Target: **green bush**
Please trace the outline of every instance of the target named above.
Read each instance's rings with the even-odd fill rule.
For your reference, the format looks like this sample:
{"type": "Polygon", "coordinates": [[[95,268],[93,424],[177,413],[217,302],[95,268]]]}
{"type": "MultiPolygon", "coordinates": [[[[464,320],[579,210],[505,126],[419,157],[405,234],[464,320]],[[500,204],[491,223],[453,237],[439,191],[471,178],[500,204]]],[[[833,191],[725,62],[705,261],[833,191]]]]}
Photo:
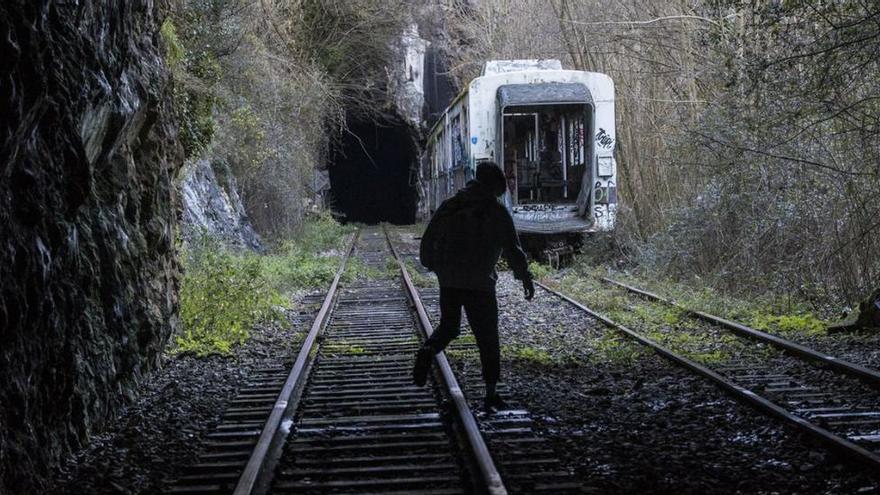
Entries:
{"type": "Polygon", "coordinates": [[[274,308],[283,303],[278,291],[269,284],[263,274],[261,259],[253,254],[239,255],[226,250],[215,241],[201,239],[186,261],[181,290],[181,318],[184,332],[176,338],[176,352],[192,352],[199,356],[211,354],[229,354],[233,346],[242,343],[248,338],[251,328],[258,323],[277,320],[282,315],[274,308]]]}
{"type": "Polygon", "coordinates": [[[234,252],[225,248],[215,239],[205,236],[195,240],[184,255],[184,275],[181,288],[181,316],[184,332],[176,337],[174,352],[190,352],[200,356],[231,353],[233,347],[245,341],[256,324],[276,321],[282,316],[276,308],[287,302],[281,295],[294,290],[327,286],[332,280],[339,266],[342,252],[347,246],[346,242],[354,228],[340,225],[327,214],[319,214],[308,219],[296,239],[283,244],[271,254],[262,255],[248,252],[234,252]]]}
{"type": "Polygon", "coordinates": [[[285,292],[299,289],[317,287],[327,285],[332,281],[339,266],[340,260],[337,256],[322,256],[304,253],[297,249],[290,249],[286,254],[265,255],[261,261],[262,275],[271,286],[281,292],[285,292]]]}
{"type": "Polygon", "coordinates": [[[535,279],[539,281],[553,274],[555,270],[549,266],[535,261],[531,261],[528,266],[530,271],[535,279]]]}

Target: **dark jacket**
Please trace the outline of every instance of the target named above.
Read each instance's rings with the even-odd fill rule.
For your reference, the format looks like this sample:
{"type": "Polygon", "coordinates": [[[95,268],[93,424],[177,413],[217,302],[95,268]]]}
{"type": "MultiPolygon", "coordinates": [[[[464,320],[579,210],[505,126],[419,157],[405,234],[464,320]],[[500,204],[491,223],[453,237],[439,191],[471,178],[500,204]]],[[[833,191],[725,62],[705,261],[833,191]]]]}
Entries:
{"type": "Polygon", "coordinates": [[[506,208],[478,182],[471,181],[453,197],[443,202],[432,218],[422,238],[420,248],[420,260],[423,265],[436,273],[441,287],[446,287],[488,291],[494,291],[497,278],[495,267],[502,252],[516,278],[522,281],[530,277],[526,257],[521,248],[512,218],[506,208]]]}

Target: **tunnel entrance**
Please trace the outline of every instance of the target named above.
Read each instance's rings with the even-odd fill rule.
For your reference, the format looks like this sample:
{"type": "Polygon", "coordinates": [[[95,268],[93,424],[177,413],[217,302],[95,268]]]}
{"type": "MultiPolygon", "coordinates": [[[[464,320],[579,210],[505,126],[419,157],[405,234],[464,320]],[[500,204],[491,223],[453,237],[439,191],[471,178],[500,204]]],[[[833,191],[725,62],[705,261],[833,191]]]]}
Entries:
{"type": "Polygon", "coordinates": [[[331,208],[336,212],[343,215],[345,221],[373,224],[383,222],[398,224],[411,224],[415,222],[417,203],[417,189],[410,172],[418,160],[418,150],[412,136],[411,128],[399,118],[378,123],[361,120],[349,120],[349,131],[339,136],[331,146],[329,167],[331,208]]]}

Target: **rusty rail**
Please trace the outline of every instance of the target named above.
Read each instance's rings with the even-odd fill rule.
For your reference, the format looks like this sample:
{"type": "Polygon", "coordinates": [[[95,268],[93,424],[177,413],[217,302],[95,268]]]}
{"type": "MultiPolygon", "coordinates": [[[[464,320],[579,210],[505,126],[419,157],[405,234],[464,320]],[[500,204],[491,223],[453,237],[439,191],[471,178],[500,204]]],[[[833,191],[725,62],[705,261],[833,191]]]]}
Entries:
{"type": "Polygon", "coordinates": [[[600,321],[604,324],[619,331],[665,358],[711,381],[734,398],[786,423],[793,426],[839,453],[852,458],[873,469],[880,468],[880,456],[856,444],[789,412],[780,406],[749,389],[738,385],[706,367],[683,356],[679,355],[656,342],[594,311],[566,295],[536,281],[540,287],[600,321]]]}
{"type": "Polygon", "coordinates": [[[269,418],[263,428],[257,443],[239,480],[233,493],[237,495],[263,494],[267,492],[271,478],[290,428],[290,421],[296,410],[303,387],[308,376],[308,371],[314,361],[316,342],[327,320],[336,295],[340,280],[360,234],[359,230],[354,235],[324,299],[321,307],[305,339],[292,368],[275,403],[269,418]]]}
{"type": "MultiPolygon", "coordinates": [[[[484,490],[488,493],[494,495],[506,495],[507,491],[505,486],[463,393],[444,353],[440,352],[434,357],[447,393],[451,400],[453,405],[455,419],[463,431],[463,435],[469,447],[471,456],[479,471],[484,490]]],[[[428,316],[404,263],[389,236],[387,230],[383,227],[388,244],[399,268],[406,293],[417,312],[419,325],[427,338],[433,333],[433,328],[428,316]]]]}
{"type": "Polygon", "coordinates": [[[755,329],[734,321],[729,320],[704,312],[688,308],[676,302],[653,293],[603,276],[602,281],[622,288],[635,294],[675,307],[696,318],[728,329],[739,335],[759,341],[765,342],[803,358],[820,363],[843,373],[858,377],[875,386],[880,387],[880,372],[815,350],[780,337],[755,329]]]}

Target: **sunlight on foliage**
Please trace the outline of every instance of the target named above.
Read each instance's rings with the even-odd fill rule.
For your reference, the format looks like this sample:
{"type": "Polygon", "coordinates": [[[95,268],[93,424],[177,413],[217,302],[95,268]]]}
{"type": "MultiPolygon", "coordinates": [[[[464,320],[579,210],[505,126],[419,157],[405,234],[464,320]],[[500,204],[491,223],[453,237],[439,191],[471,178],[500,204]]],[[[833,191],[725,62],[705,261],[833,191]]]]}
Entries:
{"type": "Polygon", "coordinates": [[[234,252],[224,247],[216,240],[206,236],[196,239],[184,253],[184,274],[181,286],[181,314],[183,333],[175,338],[176,347],[172,352],[183,353],[191,352],[199,356],[231,353],[234,347],[246,341],[254,325],[281,322],[282,314],[280,308],[288,302],[285,295],[294,291],[326,286],[332,281],[354,227],[340,225],[326,214],[312,216],[302,227],[296,239],[282,244],[272,253],[263,255],[250,252],[234,252]]]}
{"type": "Polygon", "coordinates": [[[203,239],[191,254],[181,286],[181,318],[183,326],[183,334],[176,337],[176,352],[192,352],[199,356],[217,353],[222,354],[230,353],[234,345],[243,343],[248,337],[253,326],[260,322],[280,320],[282,314],[275,308],[282,303],[281,295],[267,281],[263,275],[260,259],[252,255],[241,256],[228,251],[215,242],[203,239]]]}

